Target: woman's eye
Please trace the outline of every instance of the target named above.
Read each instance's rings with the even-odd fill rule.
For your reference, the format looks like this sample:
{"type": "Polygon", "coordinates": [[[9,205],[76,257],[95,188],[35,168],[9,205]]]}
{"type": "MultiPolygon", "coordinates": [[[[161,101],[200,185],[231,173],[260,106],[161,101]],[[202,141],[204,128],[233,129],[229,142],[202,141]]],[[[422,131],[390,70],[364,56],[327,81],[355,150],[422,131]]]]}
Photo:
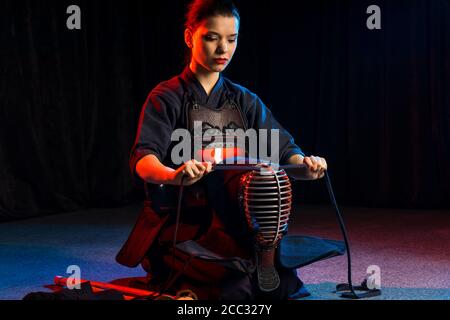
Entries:
{"type": "Polygon", "coordinates": [[[229,41],[228,39],[229,43],[233,43],[236,42],[237,39],[229,39],[229,41]]]}
{"type": "Polygon", "coordinates": [[[214,41],[218,39],[215,37],[210,36],[206,36],[205,39],[205,40],[210,41],[214,41]]]}

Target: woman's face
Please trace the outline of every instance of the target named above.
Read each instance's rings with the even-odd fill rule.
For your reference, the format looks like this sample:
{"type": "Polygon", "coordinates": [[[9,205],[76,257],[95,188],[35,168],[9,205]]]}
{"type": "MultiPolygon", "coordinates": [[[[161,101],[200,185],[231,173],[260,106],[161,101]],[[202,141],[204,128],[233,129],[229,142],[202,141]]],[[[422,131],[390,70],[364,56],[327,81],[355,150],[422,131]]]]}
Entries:
{"type": "Polygon", "coordinates": [[[185,35],[186,44],[192,49],[192,62],[200,65],[206,70],[212,72],[220,72],[224,70],[230,62],[235,52],[237,45],[239,25],[238,21],[235,17],[221,16],[214,16],[206,19],[202,22],[192,34],[190,30],[186,30],[185,35]]]}

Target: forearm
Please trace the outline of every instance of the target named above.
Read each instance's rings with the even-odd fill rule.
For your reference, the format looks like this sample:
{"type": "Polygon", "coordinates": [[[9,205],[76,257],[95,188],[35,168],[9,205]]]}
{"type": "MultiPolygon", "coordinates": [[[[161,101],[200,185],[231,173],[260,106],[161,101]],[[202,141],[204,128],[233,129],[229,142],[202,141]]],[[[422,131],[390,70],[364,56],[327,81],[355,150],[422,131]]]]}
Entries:
{"type": "Polygon", "coordinates": [[[287,160],[287,164],[303,164],[304,162],[304,157],[302,155],[298,154],[294,154],[287,160]]]}
{"type": "MultiPolygon", "coordinates": [[[[301,168],[292,168],[288,170],[290,178],[294,180],[310,180],[307,168],[301,168]]],[[[300,165],[304,164],[304,157],[300,154],[294,154],[287,160],[287,164],[292,165],[300,165]]]]}
{"type": "Polygon", "coordinates": [[[136,173],[145,181],[155,184],[172,184],[174,179],[175,171],[174,169],[167,167],[160,162],[158,158],[154,155],[151,154],[144,157],[137,162],[136,167],[136,173]]]}

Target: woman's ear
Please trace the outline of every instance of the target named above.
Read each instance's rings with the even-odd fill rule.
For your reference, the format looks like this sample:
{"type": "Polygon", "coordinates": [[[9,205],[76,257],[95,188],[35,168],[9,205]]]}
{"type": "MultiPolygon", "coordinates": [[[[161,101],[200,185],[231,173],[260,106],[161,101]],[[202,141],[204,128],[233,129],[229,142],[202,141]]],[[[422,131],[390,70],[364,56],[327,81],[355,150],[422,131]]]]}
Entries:
{"type": "Polygon", "coordinates": [[[186,27],[184,34],[184,39],[187,46],[192,49],[193,45],[193,37],[191,29],[187,28],[186,27]]]}

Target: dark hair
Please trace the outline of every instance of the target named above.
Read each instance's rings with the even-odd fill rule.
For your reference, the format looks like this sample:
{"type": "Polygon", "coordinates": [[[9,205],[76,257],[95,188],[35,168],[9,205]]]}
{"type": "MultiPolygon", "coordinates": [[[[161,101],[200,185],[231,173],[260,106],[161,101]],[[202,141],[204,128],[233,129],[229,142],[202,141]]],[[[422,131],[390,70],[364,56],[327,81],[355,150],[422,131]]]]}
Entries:
{"type": "Polygon", "coordinates": [[[235,17],[240,23],[240,16],[238,11],[236,7],[231,0],[193,0],[188,6],[186,17],[185,28],[189,28],[194,31],[201,22],[208,17],[220,15],[222,16],[235,17]]]}
{"type": "MultiPolygon", "coordinates": [[[[231,0],[194,0],[188,5],[185,20],[185,29],[191,29],[193,33],[201,22],[210,17],[215,16],[235,17],[240,24],[240,16],[238,10],[231,0]]],[[[191,50],[187,47],[185,57],[185,64],[189,64],[191,59],[191,50]]]]}

